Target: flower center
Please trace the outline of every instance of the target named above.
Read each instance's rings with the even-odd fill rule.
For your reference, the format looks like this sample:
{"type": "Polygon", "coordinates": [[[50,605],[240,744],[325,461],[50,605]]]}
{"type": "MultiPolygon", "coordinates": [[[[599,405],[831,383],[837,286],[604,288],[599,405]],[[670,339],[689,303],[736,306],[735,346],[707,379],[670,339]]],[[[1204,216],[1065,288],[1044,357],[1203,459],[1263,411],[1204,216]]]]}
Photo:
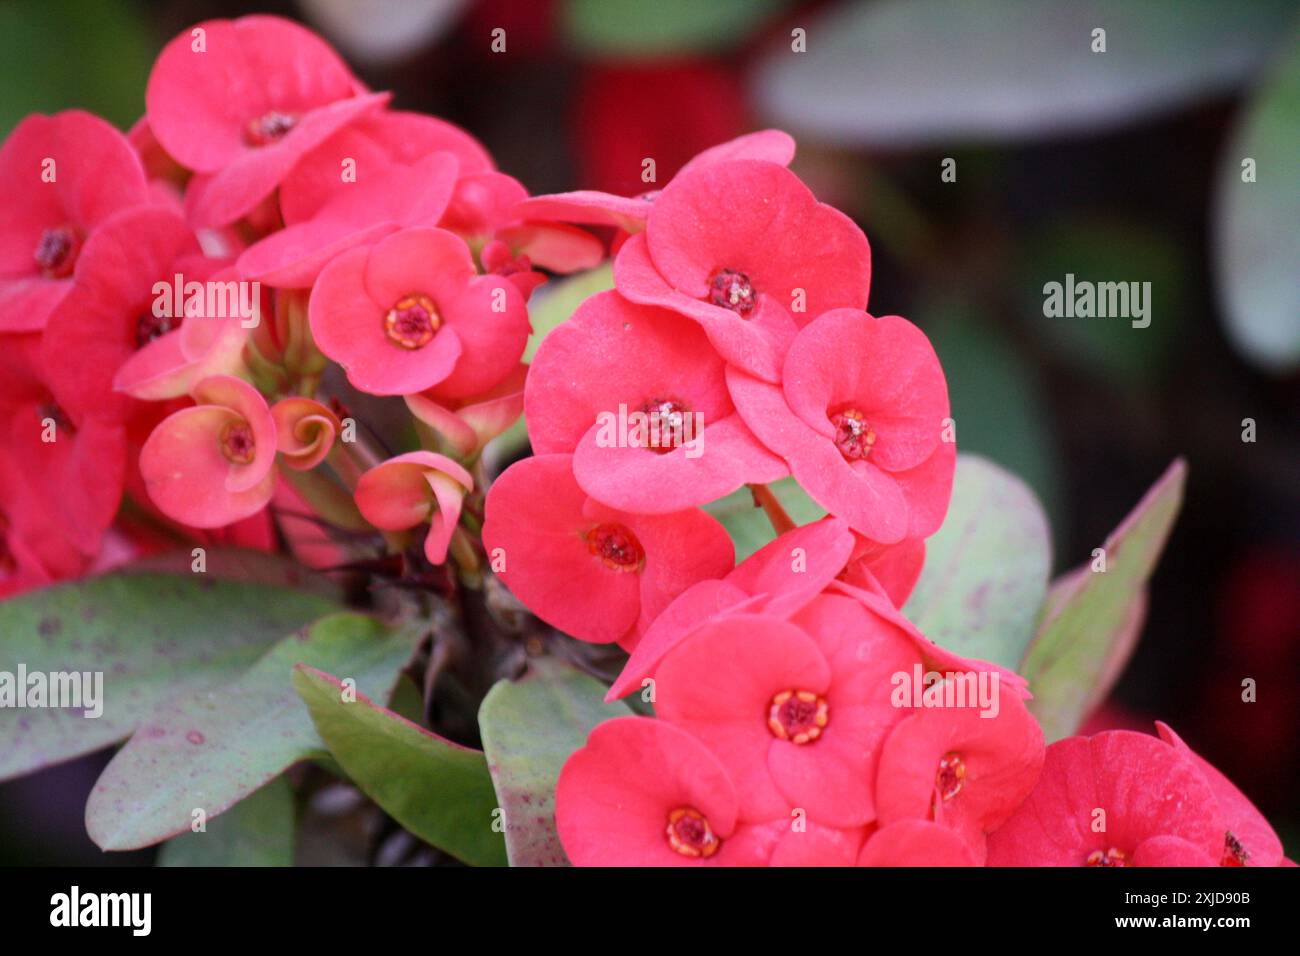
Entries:
{"type": "Polygon", "coordinates": [[[708,858],[715,854],[721,845],[719,838],[714,834],[706,817],[693,807],[681,807],[669,812],[666,830],[667,841],[672,849],[685,856],[695,858],[708,858]]]}
{"type": "Polygon", "coordinates": [[[1107,851],[1093,850],[1087,857],[1085,865],[1091,867],[1128,867],[1127,854],[1115,847],[1111,847],[1107,851]]]}
{"type": "Polygon", "coordinates": [[[800,745],[809,743],[819,738],[829,719],[829,707],[825,698],[810,691],[790,689],[776,694],[771,700],[768,716],[768,727],[775,737],[800,745]]]}
{"type": "Polygon", "coordinates": [[[248,464],[254,460],[256,452],[256,443],[251,428],[244,421],[232,421],[224,426],[219,437],[219,445],[222,455],[229,461],[235,464],[248,464]]]}
{"type": "Polygon", "coordinates": [[[143,314],[137,321],[136,332],[136,348],[140,349],[157,339],[179,327],[179,322],[171,316],[156,316],[152,312],[143,314]]]}
{"type": "Polygon", "coordinates": [[[834,443],[845,459],[851,461],[865,459],[869,454],[877,439],[876,433],[871,428],[862,412],[855,408],[849,407],[836,412],[830,416],[830,420],[835,429],[834,443]]]}
{"type": "Polygon", "coordinates": [[[45,278],[65,278],[72,274],[81,245],[81,241],[76,231],[68,227],[57,227],[44,230],[34,252],[34,260],[45,278]]]}
{"type": "Polygon", "coordinates": [[[1224,867],[1244,867],[1250,857],[1249,853],[1235,836],[1229,831],[1225,831],[1225,843],[1220,865],[1224,867]]]}
{"type": "Polygon", "coordinates": [[[753,310],[756,304],[756,291],[748,275],[740,271],[729,269],[720,269],[710,277],[709,301],[715,305],[732,310],[743,317],[747,317],[753,310]]]}
{"type": "Polygon", "coordinates": [[[274,110],[272,110],[250,121],[243,132],[247,145],[259,147],[268,145],[279,140],[292,130],[299,119],[296,115],[274,110]]]}
{"type": "Polygon", "coordinates": [[[693,421],[689,419],[690,413],[685,404],[675,399],[667,398],[657,398],[646,401],[639,410],[647,417],[646,433],[642,446],[658,453],[665,453],[684,445],[695,437],[693,433],[693,421]]]}
{"type": "Polygon", "coordinates": [[[599,525],[588,531],[585,537],[590,553],[600,559],[606,567],[619,572],[640,571],[644,564],[645,552],[635,535],[627,528],[620,524],[609,523],[599,525]]]}
{"type": "Polygon", "coordinates": [[[966,773],[965,763],[957,752],[949,752],[940,760],[936,774],[936,788],[941,799],[946,802],[956,796],[962,789],[966,773]]]}
{"type": "Polygon", "coordinates": [[[413,294],[400,299],[384,316],[384,329],[390,341],[405,349],[416,350],[428,344],[443,323],[431,298],[422,294],[413,294]]]}

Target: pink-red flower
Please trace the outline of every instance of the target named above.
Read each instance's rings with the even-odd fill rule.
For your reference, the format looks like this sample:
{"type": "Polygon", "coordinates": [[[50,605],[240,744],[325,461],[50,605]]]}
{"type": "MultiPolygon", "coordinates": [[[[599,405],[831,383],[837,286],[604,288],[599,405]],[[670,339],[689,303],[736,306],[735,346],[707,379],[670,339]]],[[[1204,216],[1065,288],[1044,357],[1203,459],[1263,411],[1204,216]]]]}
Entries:
{"type": "Polygon", "coordinates": [[[627,240],[614,263],[618,291],[633,301],[673,309],[701,324],[718,353],[729,363],[767,382],[779,381],[785,352],[799,327],[824,312],[838,308],[865,309],[870,285],[870,251],[863,232],[843,214],[819,202],[793,173],[777,164],[752,159],[703,164],[674,179],[655,200],[643,235],[627,240]]]}
{"type": "Polygon", "coordinates": [[[250,516],[263,509],[273,496],[276,480],[277,429],[265,399],[250,384],[229,376],[212,376],[199,383],[192,394],[196,404],[172,414],[157,426],[140,452],[140,467],[149,495],[158,508],[174,520],[196,528],[216,528],[250,516]]]}
{"type": "Polygon", "coordinates": [[[570,861],[579,866],[852,866],[862,844],[863,829],[836,829],[796,816],[753,825],[737,822],[737,788],[716,758],[694,738],[664,721],[624,716],[603,722],[593,730],[585,746],[569,757],[557,781],[555,817],[558,833],[570,861]]]}
{"type": "Polygon", "coordinates": [[[1245,866],[1269,867],[1283,865],[1283,848],[1277,834],[1250,800],[1220,771],[1189,748],[1171,728],[1162,722],[1156,722],[1156,728],[1160,738],[1180,752],[1191,758],[1201,772],[1218,802],[1221,817],[1225,826],[1223,849],[1219,864],[1232,867],[1245,866]]]}
{"type": "Polygon", "coordinates": [[[803,809],[810,819],[836,827],[858,827],[875,819],[875,804],[870,785],[885,735],[905,714],[891,699],[891,674],[910,671],[921,659],[916,647],[901,630],[848,597],[829,595],[816,598],[789,621],[754,613],[734,614],[703,624],[665,656],[654,673],[656,711],[660,718],[691,732],[716,754],[738,785],[741,820],[756,822],[788,817],[793,809],[803,809]]]}
{"type": "Polygon", "coordinates": [[[723,364],[695,324],[670,310],[634,305],[611,290],[586,299],[569,321],[554,329],[538,350],[526,384],[525,405],[530,437],[535,453],[572,453],[577,483],[594,498],[618,509],[643,513],[667,513],[706,503],[750,482],[764,483],[784,476],[784,463],[760,445],[737,415],[726,387],[723,364]]]}
{"type": "Polygon", "coordinates": [[[6,199],[0,206],[0,332],[39,331],[68,290],[81,253],[90,237],[110,215],[147,201],[146,179],[139,159],[124,136],[106,122],[83,111],[73,110],[51,116],[33,115],[20,122],[0,148],[0,180],[6,184],[6,199]]]}
{"type": "Polygon", "coordinates": [[[734,548],[725,530],[716,520],[697,508],[652,516],[623,512],[604,505],[586,495],[574,479],[569,455],[545,454],[514,464],[496,480],[488,494],[483,539],[492,566],[515,596],[542,620],[579,639],[605,644],[639,636],[676,596],[695,582],[724,575],[734,564],[734,548]]]}
{"type": "MultiPolygon", "coordinates": [[[[175,212],[157,205],[136,207],[111,217],[86,243],[79,261],[74,286],[51,315],[44,334],[45,363],[62,405],[75,415],[85,409],[125,419],[140,404],[114,387],[117,373],[136,353],[180,326],[185,316],[158,307],[157,282],[172,287],[178,274],[185,282],[206,280],[221,264],[204,257],[192,232],[175,212]]],[[[190,335],[201,338],[208,330],[199,329],[168,341],[178,345],[190,335]]],[[[202,318],[195,321],[216,323],[215,319],[202,318]]]]}
{"type": "Polygon", "coordinates": [[[474,488],[473,478],[462,465],[442,455],[423,450],[396,456],[367,471],[358,482],[355,495],[357,505],[363,516],[376,527],[388,531],[407,530],[427,522],[431,525],[424,544],[425,555],[432,564],[442,564],[446,559],[451,540],[459,521],[465,494],[474,488]]]}
{"type": "Polygon", "coordinates": [[[943,439],[949,413],[946,382],[930,342],[917,327],[897,316],[876,317],[844,308],[821,316],[801,331],[785,357],[780,385],[771,384],[734,367],[728,369],[728,384],[740,415],[763,443],[786,459],[795,478],[816,502],[871,541],[888,544],[926,536],[938,529],[947,511],[955,462],[955,442],[943,439]]]}
{"type": "Polygon", "coordinates": [[[198,174],[189,184],[186,211],[195,225],[220,226],[240,218],[269,196],[302,157],[349,123],[382,106],[387,95],[368,95],[340,58],[323,40],[299,25],[279,17],[256,15],[233,20],[206,20],[172,39],[158,55],[145,96],[150,129],[167,153],[198,174]]]}
{"type": "MultiPolygon", "coordinates": [[[[890,732],[882,751],[874,790],[878,819],[882,827],[899,820],[932,820],[958,832],[976,861],[985,859],[985,836],[1006,821],[1035,786],[1044,758],[1043,735],[1037,723],[1016,694],[996,695],[996,708],[984,709],[968,697],[966,707],[922,707],[899,722],[890,732]]],[[[958,674],[945,680],[964,681],[968,675],[958,674]]]]}
{"type": "Polygon", "coordinates": [[[498,276],[477,276],[469,250],[460,238],[441,228],[414,228],[395,233],[371,247],[349,250],[328,265],[313,288],[309,308],[311,328],[320,350],[344,367],[353,386],[373,394],[402,395],[434,389],[440,396],[458,398],[484,393],[508,377],[517,366],[530,330],[526,306],[515,285],[498,276]]]}
{"type": "Polygon", "coordinates": [[[1150,735],[1127,731],[1107,731],[1090,737],[1069,737],[1049,745],[1038,784],[1021,806],[988,840],[988,864],[996,866],[1124,866],[1215,865],[1224,851],[1225,828],[1216,796],[1190,754],[1150,735]]]}

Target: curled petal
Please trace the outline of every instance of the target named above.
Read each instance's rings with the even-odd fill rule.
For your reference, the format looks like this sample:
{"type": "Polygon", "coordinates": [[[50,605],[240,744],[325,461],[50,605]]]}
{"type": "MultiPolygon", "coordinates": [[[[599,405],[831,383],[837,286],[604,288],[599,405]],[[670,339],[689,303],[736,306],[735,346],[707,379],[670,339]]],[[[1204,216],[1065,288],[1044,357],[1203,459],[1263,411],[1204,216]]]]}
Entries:
{"type": "Polygon", "coordinates": [[[309,470],[319,464],[330,451],[341,428],[337,415],[319,402],[303,397],[291,397],[279,401],[270,409],[276,425],[278,448],[288,466],[296,470],[309,470]]]}

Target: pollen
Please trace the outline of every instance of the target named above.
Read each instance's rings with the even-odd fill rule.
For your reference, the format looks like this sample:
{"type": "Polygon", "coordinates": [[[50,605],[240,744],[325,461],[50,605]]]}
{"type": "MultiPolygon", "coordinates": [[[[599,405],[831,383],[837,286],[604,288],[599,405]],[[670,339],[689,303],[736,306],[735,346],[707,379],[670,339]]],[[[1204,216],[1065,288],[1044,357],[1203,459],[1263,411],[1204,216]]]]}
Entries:
{"type": "Polygon", "coordinates": [[[849,461],[861,460],[867,458],[877,439],[877,435],[867,421],[864,413],[855,408],[847,408],[836,412],[830,416],[830,420],[835,429],[834,443],[845,459],[849,461]]]}
{"type": "Polygon", "coordinates": [[[1114,846],[1104,851],[1095,849],[1088,856],[1084,865],[1091,867],[1130,867],[1126,853],[1114,846]]]}
{"type": "Polygon", "coordinates": [[[713,304],[733,311],[746,318],[755,308],[757,293],[749,276],[742,272],[731,269],[721,269],[712,275],[709,282],[709,301],[713,304]]]}
{"type": "Polygon", "coordinates": [[[714,833],[706,817],[693,807],[681,807],[669,812],[666,830],[666,836],[669,846],[678,853],[691,858],[710,858],[720,849],[721,841],[714,833]]]}
{"type": "Polygon", "coordinates": [[[955,752],[949,752],[940,759],[936,775],[936,789],[938,794],[943,801],[947,801],[953,798],[962,790],[966,774],[966,767],[960,755],[955,752]]]}
{"type": "Polygon", "coordinates": [[[639,410],[646,416],[647,423],[643,446],[658,453],[666,453],[689,442],[694,436],[690,433],[693,422],[689,420],[690,412],[683,402],[669,398],[655,398],[644,403],[639,410]]]}
{"type": "Polygon", "coordinates": [[[829,705],[825,698],[810,691],[791,689],[776,694],[771,701],[768,713],[768,727],[774,737],[800,745],[811,743],[819,738],[829,721],[829,705]]]}
{"type": "Polygon", "coordinates": [[[420,349],[430,342],[442,324],[442,320],[431,298],[422,294],[413,294],[400,299],[384,316],[384,329],[391,342],[410,351],[420,349]]]}
{"type": "Polygon", "coordinates": [[[272,110],[250,121],[245,129],[244,136],[247,145],[258,147],[265,146],[280,140],[292,130],[299,119],[293,114],[272,110]]]}

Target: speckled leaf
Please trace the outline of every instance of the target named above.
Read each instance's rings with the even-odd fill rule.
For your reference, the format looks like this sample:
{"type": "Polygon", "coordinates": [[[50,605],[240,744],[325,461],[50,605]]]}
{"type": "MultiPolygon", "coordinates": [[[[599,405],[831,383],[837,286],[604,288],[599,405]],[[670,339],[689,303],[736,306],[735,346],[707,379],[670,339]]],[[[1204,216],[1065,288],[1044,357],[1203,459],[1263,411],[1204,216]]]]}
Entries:
{"type": "Polygon", "coordinates": [[[282,775],[217,818],[208,822],[204,831],[184,833],[166,842],[160,850],[156,865],[170,867],[214,867],[218,866],[287,867],[293,865],[294,823],[293,791],[287,779],[282,775]]]}
{"type": "Polygon", "coordinates": [[[1176,460],[1103,544],[1106,571],[1093,570],[1093,560],[1061,579],[1049,593],[1038,628],[1019,668],[1027,679],[1035,698],[1028,705],[1039,721],[1049,742],[1073,733],[1118,677],[1135,645],[1145,610],[1145,587],[1167,539],[1182,502],[1187,468],[1182,460],[1176,460]]]}
{"type": "Polygon", "coordinates": [[[904,612],[932,640],[961,654],[1015,668],[1033,634],[1036,615],[1046,593],[1050,564],[1050,533],[1044,512],[1032,491],[1017,478],[991,462],[976,456],[959,454],[949,512],[940,530],[927,540],[926,564],[904,612]]]}
{"type": "Polygon", "coordinates": [[[386,700],[416,641],[413,632],[393,631],[374,618],[342,612],[325,618],[276,644],[243,673],[218,686],[181,693],[148,718],[100,776],[87,803],[87,833],[103,850],[129,849],[151,845],[189,828],[193,810],[202,808],[210,821],[294,764],[326,751],[290,681],[294,666],[303,662],[355,680],[360,692],[386,700]]]}
{"type": "Polygon", "coordinates": [[[497,802],[484,753],[452,743],[358,694],[354,701],[346,701],[338,678],[301,664],[293,673],[292,683],[309,710],[316,729],[347,776],[406,830],[472,866],[503,866],[507,863],[504,840],[493,828],[497,802]]]}
{"type": "Polygon", "coordinates": [[[104,747],[126,738],[156,707],[174,695],[196,692],[201,687],[231,680],[285,634],[338,607],[319,595],[258,583],[228,583],[201,574],[177,574],[118,574],[82,580],[31,592],[0,602],[0,670],[15,674],[20,663],[30,672],[86,671],[103,672],[103,715],[90,720],[71,710],[0,708],[0,779],[18,776],[104,747]]]}
{"type": "Polygon", "coordinates": [[[561,866],[569,865],[554,826],[554,791],[558,775],[568,757],[584,744],[590,731],[605,719],[630,713],[623,703],[604,704],[605,687],[592,678],[551,658],[534,661],[528,674],[517,682],[502,681],[491,688],[478,713],[484,749],[500,806],[503,810],[507,853],[511,866],[561,866]]]}

